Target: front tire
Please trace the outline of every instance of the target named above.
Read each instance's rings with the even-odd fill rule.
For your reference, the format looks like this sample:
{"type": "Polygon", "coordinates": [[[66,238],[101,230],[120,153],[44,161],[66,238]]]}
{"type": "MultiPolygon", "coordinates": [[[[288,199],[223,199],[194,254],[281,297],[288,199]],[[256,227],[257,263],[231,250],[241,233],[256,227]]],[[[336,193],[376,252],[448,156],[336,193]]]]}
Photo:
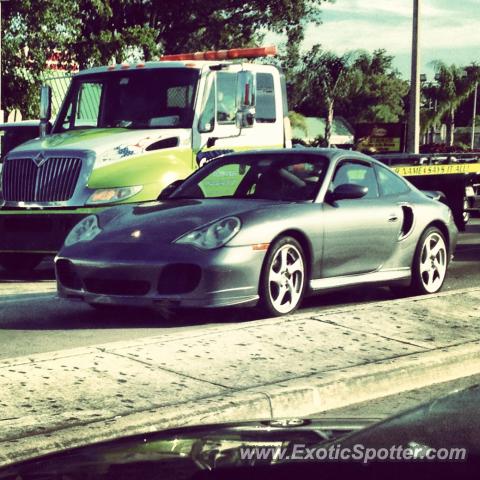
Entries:
{"type": "Polygon", "coordinates": [[[299,242],[292,237],[286,236],[276,241],[270,248],[265,259],[262,271],[259,288],[260,300],[259,307],[267,314],[273,316],[279,316],[291,313],[297,309],[302,302],[306,286],[306,264],[303,250],[299,242]]]}

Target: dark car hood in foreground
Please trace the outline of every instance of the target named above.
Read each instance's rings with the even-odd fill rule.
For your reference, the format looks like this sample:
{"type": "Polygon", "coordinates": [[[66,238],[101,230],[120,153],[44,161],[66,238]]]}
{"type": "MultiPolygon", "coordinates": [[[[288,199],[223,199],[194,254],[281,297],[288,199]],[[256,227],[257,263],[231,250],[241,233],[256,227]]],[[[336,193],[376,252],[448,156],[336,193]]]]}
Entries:
{"type": "Polygon", "coordinates": [[[96,241],[105,241],[115,243],[134,241],[138,238],[159,243],[170,242],[191,230],[216,221],[228,216],[237,215],[253,210],[276,205],[275,202],[265,200],[243,199],[179,199],[133,205],[127,205],[107,210],[100,215],[100,225],[103,232],[96,237],[96,241]],[[131,237],[134,231],[139,232],[137,237],[131,237]]]}
{"type": "MultiPolygon", "coordinates": [[[[366,422],[345,419],[331,420],[298,420],[271,422],[258,422],[224,425],[193,427],[135,436],[67,451],[0,470],[0,479],[11,478],[29,478],[29,474],[45,474],[41,478],[48,478],[51,473],[71,474],[75,472],[91,473],[118,472],[118,477],[126,478],[124,474],[131,472],[131,478],[154,478],[142,475],[142,469],[157,473],[157,478],[187,478],[202,469],[209,471],[219,468],[236,469],[249,468],[244,478],[263,478],[251,475],[256,472],[251,466],[269,466],[273,463],[285,463],[270,458],[261,461],[242,458],[241,449],[246,447],[279,446],[292,450],[297,444],[312,448],[327,448],[338,445],[347,447],[360,444],[366,447],[389,448],[394,445],[421,444],[436,448],[462,447],[467,449],[469,462],[478,460],[480,451],[480,388],[476,386],[450,395],[363,429],[366,422]]],[[[415,461],[407,462],[415,468],[415,461]]],[[[328,464],[335,467],[335,462],[328,464]]]]}
{"type": "Polygon", "coordinates": [[[466,448],[468,455],[480,456],[480,384],[467,389],[456,392],[393,417],[353,435],[342,442],[342,446],[350,446],[359,443],[366,446],[375,448],[387,445],[401,445],[406,446],[411,443],[438,449],[460,447],[466,448]]]}

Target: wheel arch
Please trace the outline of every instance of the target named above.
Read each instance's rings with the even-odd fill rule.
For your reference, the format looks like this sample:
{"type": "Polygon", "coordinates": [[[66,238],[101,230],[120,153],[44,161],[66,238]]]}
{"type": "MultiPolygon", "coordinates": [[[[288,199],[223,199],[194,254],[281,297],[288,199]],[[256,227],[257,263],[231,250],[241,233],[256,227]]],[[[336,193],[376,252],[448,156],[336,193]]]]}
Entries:
{"type": "Polygon", "coordinates": [[[306,263],[306,271],[307,291],[309,288],[308,284],[311,278],[311,274],[313,266],[312,264],[313,260],[313,251],[311,243],[307,236],[303,231],[296,229],[289,229],[281,232],[276,235],[271,241],[270,245],[272,245],[279,239],[284,237],[289,236],[297,240],[302,248],[305,257],[306,263]]]}
{"type": "Polygon", "coordinates": [[[445,238],[447,250],[448,253],[450,250],[450,237],[448,228],[446,224],[440,220],[435,220],[427,225],[423,231],[422,234],[429,228],[431,227],[435,227],[439,229],[445,238]]]}

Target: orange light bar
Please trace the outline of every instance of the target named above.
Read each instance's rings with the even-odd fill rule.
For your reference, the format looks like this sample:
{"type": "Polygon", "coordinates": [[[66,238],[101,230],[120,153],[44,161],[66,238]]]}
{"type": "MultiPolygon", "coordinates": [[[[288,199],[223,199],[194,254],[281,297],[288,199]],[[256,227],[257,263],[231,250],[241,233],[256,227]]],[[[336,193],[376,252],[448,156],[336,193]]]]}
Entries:
{"type": "Polygon", "coordinates": [[[276,46],[272,45],[271,46],[247,48],[240,48],[225,50],[211,51],[190,53],[186,53],[169,55],[165,55],[160,58],[161,61],[178,61],[201,60],[222,60],[244,58],[256,58],[276,55],[277,51],[276,46]]]}

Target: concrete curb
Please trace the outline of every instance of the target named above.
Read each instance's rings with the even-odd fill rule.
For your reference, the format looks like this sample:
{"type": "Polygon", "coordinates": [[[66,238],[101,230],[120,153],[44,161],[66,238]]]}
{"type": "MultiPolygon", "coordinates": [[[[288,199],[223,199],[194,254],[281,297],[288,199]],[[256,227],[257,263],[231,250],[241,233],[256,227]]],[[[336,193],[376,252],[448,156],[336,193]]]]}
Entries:
{"type": "Polygon", "coordinates": [[[128,415],[114,417],[82,426],[78,426],[0,443],[0,467],[51,452],[130,435],[135,435],[164,429],[203,424],[291,417],[307,416],[315,412],[328,410],[405,391],[480,373],[480,341],[408,355],[361,366],[327,372],[321,375],[315,375],[263,387],[228,393],[192,401],[166,408],[146,410],[128,415]]]}

